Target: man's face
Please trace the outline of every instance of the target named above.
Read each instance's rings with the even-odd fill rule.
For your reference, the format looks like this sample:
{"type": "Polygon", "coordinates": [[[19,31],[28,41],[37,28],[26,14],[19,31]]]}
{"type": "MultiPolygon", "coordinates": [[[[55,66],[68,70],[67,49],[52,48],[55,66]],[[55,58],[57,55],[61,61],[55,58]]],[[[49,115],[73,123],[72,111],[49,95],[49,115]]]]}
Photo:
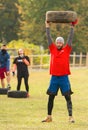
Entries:
{"type": "Polygon", "coordinates": [[[7,47],[4,45],[1,47],[2,55],[5,55],[7,51],[7,47]]]}
{"type": "Polygon", "coordinates": [[[20,55],[24,53],[22,49],[20,49],[19,52],[20,55]]]}
{"type": "Polygon", "coordinates": [[[23,49],[19,49],[18,54],[21,58],[22,57],[24,56],[24,52],[23,49]]]}
{"type": "Polygon", "coordinates": [[[56,46],[58,50],[61,50],[62,49],[64,44],[63,43],[58,41],[57,43],[56,41],[56,46]]]}
{"type": "Polygon", "coordinates": [[[2,46],[1,49],[2,50],[7,50],[7,47],[6,46],[2,46]]]}

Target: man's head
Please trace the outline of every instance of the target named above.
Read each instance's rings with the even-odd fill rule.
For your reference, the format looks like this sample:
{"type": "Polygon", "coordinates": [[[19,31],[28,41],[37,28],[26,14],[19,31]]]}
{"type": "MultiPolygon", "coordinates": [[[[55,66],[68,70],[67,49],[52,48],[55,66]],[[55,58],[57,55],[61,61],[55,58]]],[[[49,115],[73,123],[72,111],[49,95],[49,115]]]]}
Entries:
{"type": "Polygon", "coordinates": [[[1,50],[7,50],[6,44],[4,44],[1,46],[1,50]]]}
{"type": "Polygon", "coordinates": [[[61,50],[62,49],[64,44],[64,40],[63,37],[57,37],[56,39],[56,43],[57,49],[61,50]]]}
{"type": "Polygon", "coordinates": [[[23,49],[19,49],[18,51],[18,55],[22,57],[24,56],[24,50],[23,49]]]}
{"type": "Polygon", "coordinates": [[[7,48],[5,44],[4,43],[1,47],[1,51],[3,55],[6,54],[7,50],[7,48]]]}

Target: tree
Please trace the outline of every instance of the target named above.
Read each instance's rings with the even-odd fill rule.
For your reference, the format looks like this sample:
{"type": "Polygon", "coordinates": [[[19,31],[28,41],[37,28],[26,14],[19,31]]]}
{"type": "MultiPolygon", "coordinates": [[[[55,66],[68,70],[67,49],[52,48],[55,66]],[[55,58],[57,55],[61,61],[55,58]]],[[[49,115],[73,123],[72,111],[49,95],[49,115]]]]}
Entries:
{"type": "Polygon", "coordinates": [[[18,35],[20,30],[20,21],[21,17],[19,13],[19,5],[18,7],[19,3],[18,0],[0,0],[0,42],[2,42],[6,43],[12,40],[17,39],[18,39],[18,35]]]}

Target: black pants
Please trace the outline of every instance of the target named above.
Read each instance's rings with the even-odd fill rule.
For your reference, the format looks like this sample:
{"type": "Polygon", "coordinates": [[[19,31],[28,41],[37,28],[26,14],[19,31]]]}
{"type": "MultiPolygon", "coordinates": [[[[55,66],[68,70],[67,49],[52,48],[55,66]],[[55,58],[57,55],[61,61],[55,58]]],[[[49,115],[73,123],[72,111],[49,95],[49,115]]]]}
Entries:
{"type": "MultiPolygon", "coordinates": [[[[48,115],[52,115],[52,110],[54,105],[54,101],[55,95],[49,95],[48,102],[48,115]]],[[[71,116],[72,116],[72,107],[71,96],[70,95],[66,95],[65,97],[67,105],[68,115],[71,116]]]]}
{"type": "Polygon", "coordinates": [[[18,82],[17,86],[17,90],[21,90],[20,89],[22,78],[24,78],[25,87],[27,92],[29,92],[29,91],[28,78],[30,76],[27,75],[23,75],[25,76],[17,76],[17,80],[18,82]]]}

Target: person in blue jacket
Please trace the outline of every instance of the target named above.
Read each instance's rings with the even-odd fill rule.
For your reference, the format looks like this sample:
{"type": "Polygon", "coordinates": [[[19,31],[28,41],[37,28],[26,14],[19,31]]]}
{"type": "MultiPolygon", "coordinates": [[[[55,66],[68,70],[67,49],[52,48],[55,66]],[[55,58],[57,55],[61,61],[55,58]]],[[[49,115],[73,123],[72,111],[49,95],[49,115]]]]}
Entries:
{"type": "Polygon", "coordinates": [[[0,74],[1,84],[2,88],[5,88],[5,81],[4,80],[6,76],[7,80],[8,86],[6,87],[10,88],[10,56],[7,51],[7,48],[5,44],[4,43],[1,47],[0,54],[0,74]]]}

